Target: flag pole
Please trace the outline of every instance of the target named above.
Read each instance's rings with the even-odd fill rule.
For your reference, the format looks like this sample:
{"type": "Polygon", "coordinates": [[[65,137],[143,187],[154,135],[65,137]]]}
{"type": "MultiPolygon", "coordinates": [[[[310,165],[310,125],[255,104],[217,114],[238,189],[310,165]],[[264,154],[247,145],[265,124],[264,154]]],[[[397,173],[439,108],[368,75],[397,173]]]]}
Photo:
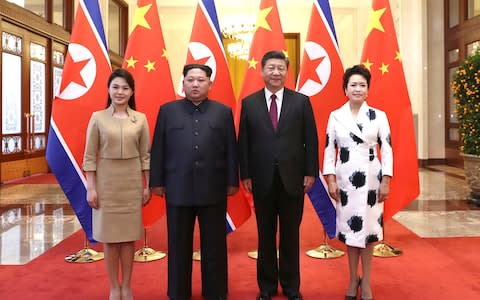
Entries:
{"type": "Polygon", "coordinates": [[[314,249],[310,250],[309,249],[306,253],[307,255],[313,258],[324,259],[329,259],[336,258],[340,257],[344,255],[344,251],[339,250],[329,245],[327,241],[327,235],[325,230],[324,228],[323,237],[323,243],[318,247],[314,249]]]}
{"type": "Polygon", "coordinates": [[[102,252],[98,252],[89,247],[89,243],[88,239],[85,234],[85,239],[84,248],[73,254],[69,255],[65,257],[65,261],[69,263],[89,263],[98,261],[103,259],[104,257],[104,253],[102,252]]]}
{"type": "Polygon", "coordinates": [[[149,247],[148,248],[147,239],[147,230],[148,229],[144,228],[144,242],[143,247],[136,251],[134,255],[134,261],[137,262],[148,262],[162,259],[166,256],[165,252],[155,250],[149,247]]]}
{"type": "MultiPolygon", "coordinates": [[[[384,238],[380,243],[374,246],[373,252],[373,256],[378,257],[382,257],[386,258],[391,257],[396,257],[402,255],[403,251],[400,249],[392,246],[386,243],[384,238]]],[[[384,236],[385,238],[385,231],[383,228],[384,236]]]]}

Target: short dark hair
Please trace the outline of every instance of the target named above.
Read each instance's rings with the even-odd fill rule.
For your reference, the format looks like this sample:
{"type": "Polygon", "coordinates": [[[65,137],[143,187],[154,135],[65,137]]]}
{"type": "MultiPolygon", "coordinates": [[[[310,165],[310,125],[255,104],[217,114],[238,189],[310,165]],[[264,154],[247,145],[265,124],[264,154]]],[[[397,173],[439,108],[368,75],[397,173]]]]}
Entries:
{"type": "Polygon", "coordinates": [[[289,61],[283,51],[273,50],[273,51],[266,52],[262,58],[261,63],[262,69],[265,67],[266,63],[269,59],[280,59],[285,61],[287,67],[287,69],[289,65],[289,61]]]}
{"type": "Polygon", "coordinates": [[[212,74],[213,71],[212,70],[209,66],[202,64],[188,64],[184,66],[183,71],[183,76],[185,77],[190,70],[193,69],[199,69],[203,70],[206,74],[207,77],[210,78],[212,74]]]}
{"type": "MultiPolygon", "coordinates": [[[[120,77],[124,79],[132,90],[134,92],[135,90],[135,86],[134,79],[131,73],[130,73],[125,69],[121,68],[117,68],[119,69],[114,70],[109,77],[107,87],[109,88],[112,81],[116,78],[120,77]]],[[[128,102],[129,107],[134,110],[136,109],[135,100],[134,94],[135,95],[133,92],[128,102]]],[[[109,93],[108,92],[107,107],[106,105],[107,109],[111,104],[112,100],[109,93]]]]}
{"type": "Polygon", "coordinates": [[[371,87],[370,86],[371,74],[369,70],[363,65],[362,64],[358,64],[346,69],[343,78],[343,86],[344,90],[347,88],[348,82],[351,76],[355,75],[359,75],[363,77],[364,77],[367,82],[367,88],[371,87]]]}

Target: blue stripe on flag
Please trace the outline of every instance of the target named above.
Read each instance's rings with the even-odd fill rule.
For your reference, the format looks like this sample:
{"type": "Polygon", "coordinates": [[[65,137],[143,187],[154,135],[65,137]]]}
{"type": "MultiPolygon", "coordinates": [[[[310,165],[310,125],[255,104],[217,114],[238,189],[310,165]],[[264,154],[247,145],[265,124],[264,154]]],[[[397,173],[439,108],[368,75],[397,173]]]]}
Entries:
{"type": "Polygon", "coordinates": [[[103,26],[102,18],[100,10],[98,1],[92,0],[85,0],[87,1],[82,1],[80,2],[84,2],[86,10],[85,14],[89,15],[92,20],[98,34],[102,40],[104,48],[107,49],[107,44],[103,26]]]}
{"type": "Polygon", "coordinates": [[[208,17],[212,20],[212,22],[215,27],[216,33],[220,40],[221,42],[222,40],[222,35],[220,30],[219,23],[216,11],[214,0],[201,0],[201,1],[204,5],[209,15],[208,17]]]}
{"type": "Polygon", "coordinates": [[[323,178],[317,177],[312,188],[308,193],[308,195],[315,210],[320,219],[325,231],[331,240],[336,236],[336,211],[331,199],[327,191],[326,184],[324,184],[323,178]]]}
{"type": "Polygon", "coordinates": [[[336,43],[338,44],[338,42],[335,30],[333,19],[330,7],[329,2],[328,0],[318,0],[318,3],[326,19],[327,19],[328,25],[330,28],[335,38],[336,43]]]}
{"type": "Polygon", "coordinates": [[[69,201],[86,234],[87,237],[90,242],[97,242],[93,239],[92,230],[92,210],[86,200],[86,189],[84,184],[67,154],[55,131],[51,125],[49,132],[46,153],[46,157],[49,165],[56,178],[69,201]]]}

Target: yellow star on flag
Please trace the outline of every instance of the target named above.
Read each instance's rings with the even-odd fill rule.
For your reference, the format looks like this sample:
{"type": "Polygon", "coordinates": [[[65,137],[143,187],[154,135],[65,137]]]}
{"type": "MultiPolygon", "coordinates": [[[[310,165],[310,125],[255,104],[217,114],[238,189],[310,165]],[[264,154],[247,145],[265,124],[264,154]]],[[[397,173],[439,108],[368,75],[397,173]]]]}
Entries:
{"type": "Polygon", "coordinates": [[[388,72],[390,71],[388,69],[389,65],[387,64],[382,63],[382,66],[378,69],[382,71],[382,75],[383,75],[388,72]]]}
{"type": "Polygon", "coordinates": [[[249,64],[248,68],[250,69],[251,68],[256,69],[256,65],[258,64],[258,60],[257,62],[253,56],[251,59],[252,60],[248,60],[248,64],[249,64]]]}
{"type": "Polygon", "coordinates": [[[282,50],[283,54],[288,58],[288,52],[286,50],[282,50]]]}
{"type": "Polygon", "coordinates": [[[396,60],[398,60],[400,63],[402,60],[402,59],[399,51],[396,51],[395,61],[396,60]]]}
{"type": "Polygon", "coordinates": [[[127,63],[127,68],[135,68],[135,64],[139,61],[137,60],[136,60],[132,57],[134,56],[129,56],[131,57],[125,60],[127,63]]]}
{"type": "Polygon", "coordinates": [[[138,7],[135,11],[135,13],[132,26],[132,32],[136,27],[137,26],[141,26],[148,29],[152,29],[151,28],[145,17],[145,16],[149,10],[151,8],[152,4],[148,4],[148,5],[140,7],[138,7]]]}
{"type": "Polygon", "coordinates": [[[166,57],[164,58],[168,59],[168,53],[166,49],[163,49],[163,53],[162,53],[161,57],[166,57]]]}
{"type": "Polygon", "coordinates": [[[367,31],[367,37],[373,29],[376,29],[382,32],[385,32],[384,28],[380,20],[384,13],[386,9],[387,8],[383,8],[381,9],[372,11],[369,16],[367,31]]]}
{"type": "Polygon", "coordinates": [[[149,60],[148,60],[147,64],[143,66],[147,69],[147,72],[149,72],[153,70],[157,70],[155,68],[155,64],[154,60],[153,62],[149,60]]]}
{"type": "Polygon", "coordinates": [[[364,62],[361,63],[364,65],[365,69],[366,67],[370,72],[371,70],[371,66],[374,64],[368,60],[370,59],[368,59],[364,62]]]}
{"type": "Polygon", "coordinates": [[[273,7],[269,7],[261,10],[260,11],[257,17],[255,28],[255,32],[258,28],[263,28],[269,31],[271,31],[271,28],[267,20],[266,19],[270,12],[272,11],[273,7]]]}

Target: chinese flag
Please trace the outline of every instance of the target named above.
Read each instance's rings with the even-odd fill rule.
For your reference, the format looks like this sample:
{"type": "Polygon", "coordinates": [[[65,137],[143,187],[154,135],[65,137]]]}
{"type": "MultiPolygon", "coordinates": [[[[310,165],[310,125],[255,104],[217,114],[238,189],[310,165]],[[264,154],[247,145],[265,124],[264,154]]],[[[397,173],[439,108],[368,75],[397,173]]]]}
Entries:
{"type": "MultiPolygon", "coordinates": [[[[138,0],[133,20],[132,29],[128,42],[123,67],[133,74],[135,81],[135,91],[136,109],[146,114],[150,130],[150,138],[152,138],[158,111],[160,106],[166,102],[175,99],[175,95],[164,41],[158,13],[157,5],[155,0],[138,0]]],[[[163,199],[153,194],[149,204],[143,208],[143,223],[145,227],[149,227],[165,214],[165,204],[163,199]]]]}
{"type": "MultiPolygon", "coordinates": [[[[255,31],[250,48],[247,71],[246,70],[239,99],[243,99],[247,96],[263,88],[264,84],[261,74],[261,59],[266,52],[274,50],[282,51],[286,54],[286,47],[278,10],[277,5],[275,0],[261,0],[259,13],[258,13],[255,27],[255,31]]],[[[289,73],[286,83],[286,87],[294,89],[294,79],[290,68],[289,73]]],[[[241,102],[236,111],[236,120],[239,120],[241,102]]]]}
{"type": "MultiPolygon", "coordinates": [[[[227,62],[223,46],[222,37],[217,16],[214,0],[199,0],[197,8],[186,59],[187,64],[193,63],[204,64],[212,68],[212,85],[209,94],[209,98],[225,104],[235,111],[236,103],[227,62]]],[[[250,207],[243,193],[238,193],[233,196],[228,197],[227,208],[227,232],[233,232],[250,217],[251,213],[250,207]]],[[[178,95],[184,96],[181,81],[178,95]]]]}
{"type": "Polygon", "coordinates": [[[419,193],[419,183],[415,136],[412,112],[400,54],[396,37],[394,25],[390,7],[388,0],[372,0],[372,10],[369,17],[367,33],[362,54],[362,64],[371,71],[372,77],[368,98],[368,104],[386,112],[390,124],[393,150],[394,168],[390,194],[385,203],[384,220],[388,219],[416,198],[419,193]]]}
{"type": "MultiPolygon", "coordinates": [[[[305,44],[302,62],[296,89],[309,97],[313,108],[319,140],[319,160],[322,164],[326,138],[325,140],[327,123],[330,112],[341,106],[346,100],[341,84],[343,79],[343,66],[339,55],[338,46],[333,20],[328,0],[315,0],[313,4],[309,28],[305,44]]],[[[308,194],[314,208],[330,238],[334,238],[336,231],[336,211],[327,191],[326,183],[323,176],[319,176],[308,194]]]]}

